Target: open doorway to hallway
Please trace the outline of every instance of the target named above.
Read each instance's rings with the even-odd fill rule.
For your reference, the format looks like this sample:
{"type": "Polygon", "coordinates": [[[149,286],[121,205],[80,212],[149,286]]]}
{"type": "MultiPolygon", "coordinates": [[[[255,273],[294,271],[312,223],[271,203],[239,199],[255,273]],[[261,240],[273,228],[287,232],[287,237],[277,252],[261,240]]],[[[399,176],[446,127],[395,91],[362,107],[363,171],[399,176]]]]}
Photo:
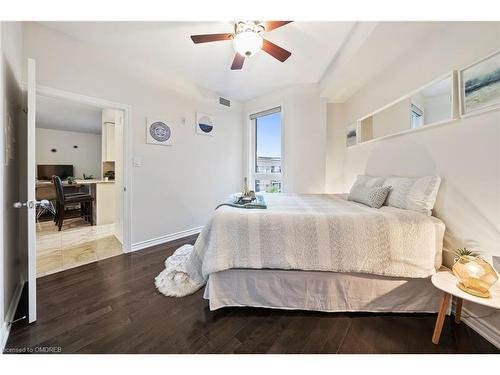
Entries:
{"type": "Polygon", "coordinates": [[[123,134],[124,114],[122,110],[84,103],[71,99],[38,94],[36,116],[36,200],[43,202],[37,209],[36,240],[37,253],[36,262],[37,277],[50,274],[121,254],[123,253],[123,152],[124,138],[123,134]]]}

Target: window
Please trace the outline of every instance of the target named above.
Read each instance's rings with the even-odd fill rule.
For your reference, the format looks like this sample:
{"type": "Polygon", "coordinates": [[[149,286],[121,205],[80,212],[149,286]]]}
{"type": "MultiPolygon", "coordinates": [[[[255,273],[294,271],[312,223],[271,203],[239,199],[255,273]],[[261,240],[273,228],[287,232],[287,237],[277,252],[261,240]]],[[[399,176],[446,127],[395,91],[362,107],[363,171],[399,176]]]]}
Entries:
{"type": "Polygon", "coordinates": [[[422,126],[423,124],[424,117],[423,116],[423,112],[420,108],[413,104],[411,104],[411,127],[412,129],[417,128],[422,126]]]}
{"type": "Polygon", "coordinates": [[[270,110],[254,114],[250,116],[252,128],[253,139],[251,150],[252,154],[251,157],[252,163],[251,170],[252,174],[251,178],[256,192],[270,192],[268,193],[282,192],[282,167],[281,144],[281,108],[277,107],[270,110]]]}

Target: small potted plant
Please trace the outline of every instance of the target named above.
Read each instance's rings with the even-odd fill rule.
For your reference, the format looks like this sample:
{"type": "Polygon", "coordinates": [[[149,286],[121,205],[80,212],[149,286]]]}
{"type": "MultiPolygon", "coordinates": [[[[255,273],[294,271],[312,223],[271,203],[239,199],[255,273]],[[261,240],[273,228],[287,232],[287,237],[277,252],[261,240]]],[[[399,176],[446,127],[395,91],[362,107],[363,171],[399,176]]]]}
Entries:
{"type": "Polygon", "coordinates": [[[76,177],[72,176],[68,176],[67,179],[67,183],[70,184],[74,184],[72,183],[76,182],[76,177]]]}

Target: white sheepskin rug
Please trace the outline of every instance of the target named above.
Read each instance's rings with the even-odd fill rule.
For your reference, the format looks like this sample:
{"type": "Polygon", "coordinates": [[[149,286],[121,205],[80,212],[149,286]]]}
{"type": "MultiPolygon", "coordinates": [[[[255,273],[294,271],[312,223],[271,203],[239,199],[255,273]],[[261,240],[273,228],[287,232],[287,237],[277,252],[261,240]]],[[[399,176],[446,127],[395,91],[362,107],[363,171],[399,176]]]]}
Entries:
{"type": "Polygon", "coordinates": [[[180,297],[192,294],[202,287],[205,284],[198,284],[186,273],[185,265],[190,254],[193,250],[193,245],[184,245],[176,250],[173,255],[165,260],[165,268],[155,279],[156,288],[164,295],[172,297],[180,297]]]}

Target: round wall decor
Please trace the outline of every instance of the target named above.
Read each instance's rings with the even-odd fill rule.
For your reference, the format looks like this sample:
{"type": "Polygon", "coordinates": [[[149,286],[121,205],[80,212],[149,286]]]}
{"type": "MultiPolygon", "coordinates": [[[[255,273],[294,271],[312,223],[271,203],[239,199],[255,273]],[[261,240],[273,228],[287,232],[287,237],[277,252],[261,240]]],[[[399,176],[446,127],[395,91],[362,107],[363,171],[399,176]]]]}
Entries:
{"type": "Polygon", "coordinates": [[[171,135],[171,131],[169,126],[161,122],[155,122],[150,126],[150,130],[149,130],[151,135],[155,140],[159,142],[163,142],[167,141],[170,137],[171,135]]]}
{"type": "Polygon", "coordinates": [[[147,119],[147,143],[161,145],[172,145],[173,131],[171,126],[166,124],[166,122],[162,120],[156,120],[147,119]]]}

